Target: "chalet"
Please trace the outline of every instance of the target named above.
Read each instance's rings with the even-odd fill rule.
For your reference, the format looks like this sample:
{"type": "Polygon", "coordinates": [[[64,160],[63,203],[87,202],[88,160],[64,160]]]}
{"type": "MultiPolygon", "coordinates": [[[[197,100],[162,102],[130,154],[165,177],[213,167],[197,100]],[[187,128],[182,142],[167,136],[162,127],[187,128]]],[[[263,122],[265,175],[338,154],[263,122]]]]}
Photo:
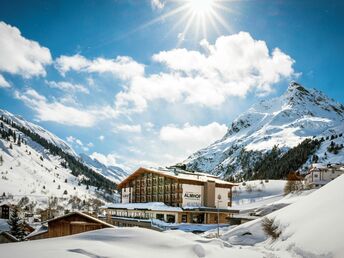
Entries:
{"type": "Polygon", "coordinates": [[[73,212],[68,214],[48,220],[40,227],[36,229],[36,230],[26,237],[26,239],[31,240],[42,239],[56,237],[66,236],[80,233],[99,229],[112,227],[114,226],[103,221],[89,215],[79,212],[73,212]]]}
{"type": "Polygon", "coordinates": [[[325,165],[317,164],[313,164],[310,169],[304,180],[306,185],[312,188],[318,188],[324,185],[338,177],[343,174],[344,174],[344,164],[331,164],[325,165]]]}
{"type": "Polygon", "coordinates": [[[175,168],[166,168],[154,169],[140,168],[119,184],[118,187],[121,191],[121,203],[106,206],[107,220],[117,226],[140,226],[149,227],[150,221],[157,219],[169,223],[189,223],[206,224],[227,223],[229,218],[235,211],[230,209],[232,202],[232,188],[234,184],[220,179],[216,176],[197,172],[189,172],[175,168]]]}

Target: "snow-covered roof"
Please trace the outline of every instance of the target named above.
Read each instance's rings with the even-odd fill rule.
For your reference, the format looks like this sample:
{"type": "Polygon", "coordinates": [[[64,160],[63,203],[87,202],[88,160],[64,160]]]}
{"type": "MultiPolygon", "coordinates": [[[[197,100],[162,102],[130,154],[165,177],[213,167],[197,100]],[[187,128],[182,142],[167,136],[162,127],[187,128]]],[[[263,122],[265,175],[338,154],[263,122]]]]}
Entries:
{"type": "Polygon", "coordinates": [[[181,211],[183,210],[179,207],[176,207],[168,206],[162,202],[150,202],[146,203],[117,203],[106,205],[105,208],[114,209],[118,209],[137,210],[142,210],[161,211],[176,211],[176,212],[181,211]]]}
{"type": "Polygon", "coordinates": [[[19,242],[19,240],[14,236],[8,232],[4,231],[0,231],[0,235],[3,235],[10,239],[14,242],[19,242]]]}
{"type": "Polygon", "coordinates": [[[191,181],[205,182],[209,181],[213,181],[217,184],[225,185],[229,187],[234,186],[236,185],[232,183],[224,180],[222,180],[216,176],[199,172],[190,172],[175,168],[157,168],[159,169],[151,168],[142,168],[142,167],[138,169],[119,184],[118,187],[121,188],[129,181],[139,175],[143,173],[153,173],[172,178],[191,181]]]}
{"type": "Polygon", "coordinates": [[[39,226],[35,228],[36,229],[24,238],[29,239],[30,239],[30,238],[35,236],[38,235],[48,232],[48,228],[47,225],[42,224],[42,225],[39,226]]]}
{"type": "Polygon", "coordinates": [[[101,220],[87,214],[81,212],[75,211],[70,213],[69,213],[65,215],[54,218],[51,219],[46,221],[47,223],[70,216],[74,215],[78,215],[82,216],[99,223],[105,225],[109,227],[114,227],[114,226],[101,220]]]}

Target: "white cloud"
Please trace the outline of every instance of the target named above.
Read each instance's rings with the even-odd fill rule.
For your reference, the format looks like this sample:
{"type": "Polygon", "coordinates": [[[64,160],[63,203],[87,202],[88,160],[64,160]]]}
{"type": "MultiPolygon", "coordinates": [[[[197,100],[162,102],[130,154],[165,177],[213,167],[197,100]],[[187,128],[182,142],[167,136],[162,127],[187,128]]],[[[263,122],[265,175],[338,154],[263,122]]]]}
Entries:
{"type": "Polygon", "coordinates": [[[120,166],[117,164],[116,155],[114,154],[110,154],[106,155],[96,152],[94,152],[89,156],[93,159],[95,159],[107,166],[120,166]]]}
{"type": "Polygon", "coordinates": [[[163,9],[165,5],[165,3],[161,0],[151,0],[151,7],[154,9],[163,9]]]}
{"type": "Polygon", "coordinates": [[[106,138],[105,137],[104,135],[100,135],[99,138],[100,141],[102,141],[106,138]]]}
{"type": "Polygon", "coordinates": [[[72,136],[67,136],[69,137],[66,137],[67,142],[70,143],[70,144],[82,149],[84,152],[88,152],[89,150],[89,148],[93,147],[93,143],[91,142],[90,142],[85,146],[81,140],[72,136]]]}
{"type": "Polygon", "coordinates": [[[130,57],[124,56],[119,56],[115,59],[107,59],[99,57],[93,60],[89,60],[82,56],[78,54],[72,56],[60,56],[55,62],[56,67],[63,76],[67,72],[73,70],[78,72],[99,73],[111,73],[116,77],[122,80],[129,80],[136,76],[144,76],[144,65],[137,62],[130,57]]]}
{"type": "Polygon", "coordinates": [[[0,73],[0,88],[7,88],[11,87],[11,86],[7,80],[6,82],[6,80],[0,73]]]}
{"type": "Polygon", "coordinates": [[[274,84],[284,79],[295,75],[293,68],[294,60],[277,48],[270,53],[265,41],[253,39],[249,33],[243,32],[227,36],[220,36],[213,45],[204,40],[200,43],[204,51],[198,51],[183,49],[174,49],[153,55],[153,60],[165,66],[167,71],[146,76],[137,76],[128,81],[124,90],[116,95],[116,110],[123,113],[134,112],[143,112],[147,107],[149,102],[160,99],[172,103],[180,102],[190,104],[195,104],[212,108],[221,106],[228,97],[235,96],[244,97],[250,92],[256,92],[257,94],[270,93],[274,84]]]}
{"type": "Polygon", "coordinates": [[[188,155],[195,151],[205,147],[219,139],[224,136],[227,131],[227,126],[216,122],[214,122],[204,126],[196,126],[188,124],[189,123],[185,124],[181,127],[177,127],[176,125],[168,125],[161,128],[159,137],[163,141],[171,144],[177,148],[183,149],[186,153],[188,155]]]}
{"type": "Polygon", "coordinates": [[[13,74],[17,74],[27,78],[34,76],[42,75],[45,76],[46,72],[44,66],[51,63],[52,59],[49,49],[41,46],[38,42],[24,38],[18,28],[7,24],[3,22],[0,22],[0,71],[7,72],[13,74]]]}
{"type": "Polygon", "coordinates": [[[76,139],[76,138],[72,136],[67,136],[69,137],[66,137],[67,142],[72,143],[74,143],[76,139]]]}
{"type": "Polygon", "coordinates": [[[83,144],[81,140],[80,139],[76,139],[75,142],[77,145],[82,146],[83,146],[83,144]]]}
{"type": "Polygon", "coordinates": [[[39,120],[44,121],[49,121],[67,125],[70,125],[82,127],[90,127],[94,125],[98,121],[102,119],[108,118],[110,116],[114,115],[113,110],[109,107],[95,107],[91,109],[85,109],[73,106],[67,106],[62,103],[57,101],[53,101],[49,102],[45,97],[33,89],[27,89],[25,92],[21,93],[18,91],[15,92],[15,97],[23,101],[27,106],[37,112],[36,116],[39,120]]]}
{"type": "Polygon", "coordinates": [[[114,126],[113,131],[113,132],[118,133],[116,132],[121,132],[136,133],[140,133],[142,129],[141,130],[141,125],[136,125],[122,124],[118,124],[114,126]]]}
{"type": "Polygon", "coordinates": [[[52,88],[56,88],[66,92],[79,92],[87,94],[89,94],[89,90],[84,86],[80,84],[73,84],[69,82],[63,81],[58,82],[52,81],[45,81],[45,82],[48,86],[52,88]]]}

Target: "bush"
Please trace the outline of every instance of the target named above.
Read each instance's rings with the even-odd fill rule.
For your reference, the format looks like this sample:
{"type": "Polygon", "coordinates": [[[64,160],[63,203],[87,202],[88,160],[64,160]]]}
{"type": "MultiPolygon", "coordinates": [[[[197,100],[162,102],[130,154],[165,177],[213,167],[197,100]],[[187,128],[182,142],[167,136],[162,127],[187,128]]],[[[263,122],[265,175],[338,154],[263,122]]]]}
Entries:
{"type": "Polygon", "coordinates": [[[275,240],[280,236],[281,232],[278,228],[277,224],[276,226],[275,224],[275,220],[273,218],[271,219],[267,217],[264,217],[262,221],[262,224],[263,230],[267,236],[271,237],[274,241],[275,240]]]}
{"type": "Polygon", "coordinates": [[[297,173],[293,172],[290,172],[287,177],[287,181],[285,186],[284,189],[284,195],[286,195],[293,192],[299,191],[303,189],[302,177],[300,177],[297,173]]]}

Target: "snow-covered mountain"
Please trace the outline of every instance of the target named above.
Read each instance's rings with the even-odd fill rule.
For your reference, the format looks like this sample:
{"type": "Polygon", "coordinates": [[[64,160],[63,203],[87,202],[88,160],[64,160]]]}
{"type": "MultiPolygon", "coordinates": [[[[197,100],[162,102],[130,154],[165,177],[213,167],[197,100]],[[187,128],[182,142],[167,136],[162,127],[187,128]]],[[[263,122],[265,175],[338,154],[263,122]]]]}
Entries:
{"type": "MultiPolygon", "coordinates": [[[[319,139],[324,138],[319,149],[315,153],[319,158],[318,162],[325,163],[343,162],[344,158],[344,149],[339,150],[337,154],[327,151],[332,140],[336,146],[341,146],[344,142],[343,134],[344,130],[344,106],[315,89],[307,89],[296,82],[292,82],[285,93],[281,96],[276,98],[262,101],[254,105],[247,111],[237,117],[230,126],[225,136],[209,146],[194,153],[183,162],[187,169],[201,171],[215,174],[226,177],[237,174],[243,171],[242,164],[242,156],[244,152],[250,151],[258,155],[268,152],[276,145],[282,153],[296,146],[307,138],[314,138],[319,139]]],[[[305,163],[311,163],[310,159],[305,163]]]]}
{"type": "Polygon", "coordinates": [[[22,126],[36,133],[49,142],[62,149],[63,151],[68,153],[74,156],[77,156],[73,149],[64,141],[45,129],[37,125],[27,121],[23,118],[20,116],[14,115],[11,113],[5,110],[0,109],[0,116],[4,116],[5,118],[9,119],[18,125],[22,126]]]}
{"type": "MultiPolygon", "coordinates": [[[[46,202],[48,197],[55,197],[67,200],[77,197],[83,200],[95,198],[111,200],[117,196],[108,193],[115,188],[115,184],[108,179],[108,174],[102,175],[103,171],[90,168],[87,164],[83,164],[80,158],[68,144],[50,132],[39,126],[27,121],[4,110],[0,110],[1,124],[0,133],[0,194],[15,200],[26,196],[36,201],[46,202]]],[[[123,171],[119,171],[119,175],[123,175],[123,171]]]]}
{"type": "Polygon", "coordinates": [[[117,183],[118,183],[123,180],[123,179],[129,175],[128,172],[121,168],[117,166],[107,166],[96,159],[91,157],[84,153],[79,154],[79,155],[83,162],[85,164],[101,174],[111,180],[117,183]]]}

